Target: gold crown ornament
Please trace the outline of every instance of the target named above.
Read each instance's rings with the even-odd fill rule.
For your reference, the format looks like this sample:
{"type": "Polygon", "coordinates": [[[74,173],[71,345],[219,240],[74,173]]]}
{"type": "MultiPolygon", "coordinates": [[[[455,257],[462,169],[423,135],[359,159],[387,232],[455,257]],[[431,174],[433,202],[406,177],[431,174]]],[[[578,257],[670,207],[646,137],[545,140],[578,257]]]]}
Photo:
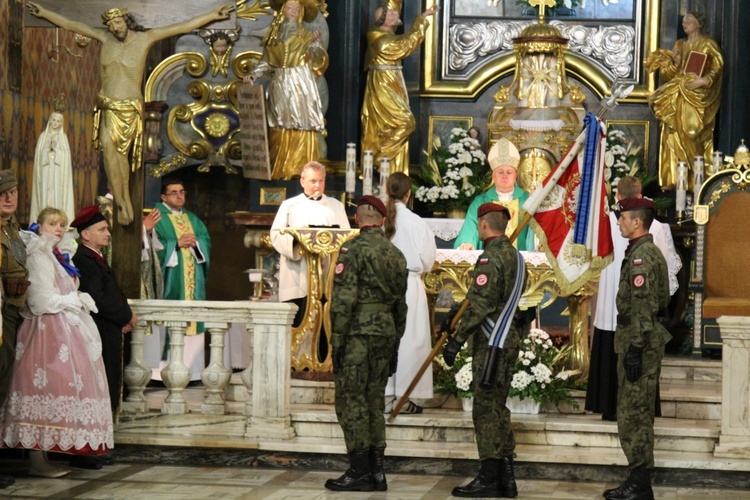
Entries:
{"type": "Polygon", "coordinates": [[[128,8],[113,8],[104,12],[101,16],[102,20],[105,25],[112,20],[117,18],[126,16],[128,13],[128,8]]]}
{"type": "Polygon", "coordinates": [[[399,12],[400,14],[402,7],[403,1],[401,0],[382,0],[382,8],[385,10],[394,10],[399,12]]]}

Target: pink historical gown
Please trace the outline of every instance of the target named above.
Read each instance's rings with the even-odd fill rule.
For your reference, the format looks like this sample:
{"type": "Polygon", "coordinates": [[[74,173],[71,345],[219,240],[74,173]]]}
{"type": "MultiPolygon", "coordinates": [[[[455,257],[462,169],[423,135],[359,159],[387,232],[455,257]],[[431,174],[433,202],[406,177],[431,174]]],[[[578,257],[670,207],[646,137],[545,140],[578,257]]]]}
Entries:
{"type": "MultiPolygon", "coordinates": [[[[101,355],[101,340],[95,324],[89,313],[96,310],[93,300],[88,294],[78,292],[78,280],[67,272],[53,253],[56,239],[53,235],[22,232],[27,248],[30,286],[27,293],[27,304],[22,313],[24,320],[17,335],[16,356],[13,377],[7,402],[0,410],[0,447],[13,447],[80,454],[100,454],[113,447],[113,424],[107,382],[101,355]]],[[[61,252],[69,252],[73,236],[68,232],[58,247],[61,252]]]]}

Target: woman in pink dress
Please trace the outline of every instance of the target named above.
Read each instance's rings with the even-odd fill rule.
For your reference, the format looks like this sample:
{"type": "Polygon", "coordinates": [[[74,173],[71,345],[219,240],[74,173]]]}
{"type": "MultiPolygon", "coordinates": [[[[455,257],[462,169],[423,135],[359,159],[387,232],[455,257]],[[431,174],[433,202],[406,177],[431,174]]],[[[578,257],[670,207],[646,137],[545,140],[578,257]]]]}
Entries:
{"type": "Polygon", "coordinates": [[[78,292],[78,270],[70,264],[75,234],[65,232],[67,217],[61,210],[47,207],[38,216],[38,232],[22,232],[27,248],[27,266],[31,283],[27,293],[27,306],[22,312],[24,321],[18,332],[15,365],[8,399],[0,411],[0,446],[31,449],[29,474],[44,477],[59,477],[69,471],[54,467],[47,460],[45,451],[54,451],[72,454],[75,458],[106,453],[113,445],[113,426],[108,389],[101,353],[101,342],[97,328],[89,313],[96,310],[93,299],[86,293],[78,292]]]}

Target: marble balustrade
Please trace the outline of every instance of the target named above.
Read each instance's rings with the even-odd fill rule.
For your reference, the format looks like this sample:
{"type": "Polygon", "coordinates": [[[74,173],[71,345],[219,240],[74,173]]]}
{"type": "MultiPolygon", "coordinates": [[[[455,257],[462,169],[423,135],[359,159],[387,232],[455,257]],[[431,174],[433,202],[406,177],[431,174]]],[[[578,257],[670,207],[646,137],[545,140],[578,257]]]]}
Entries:
{"type": "Polygon", "coordinates": [[[249,395],[245,408],[247,438],[286,439],[294,436],[291,420],[290,402],[291,346],[291,324],[297,306],[282,303],[239,301],[226,302],[216,301],[142,300],[129,300],[130,306],[139,319],[131,334],[131,359],[124,371],[124,382],[127,388],[121,411],[128,413],[141,413],[149,411],[144,391],[151,376],[151,369],[144,364],[144,336],[150,333],[152,324],[164,324],[170,333],[169,364],[162,372],[162,378],[169,393],[161,408],[162,414],[175,415],[187,413],[187,404],[183,393],[190,380],[189,368],[183,362],[184,335],[189,322],[204,322],[210,338],[210,358],[200,377],[207,392],[201,410],[201,414],[220,415],[226,414],[226,405],[223,395],[232,374],[223,364],[224,337],[232,322],[246,323],[251,345],[251,359],[241,377],[249,395]]]}

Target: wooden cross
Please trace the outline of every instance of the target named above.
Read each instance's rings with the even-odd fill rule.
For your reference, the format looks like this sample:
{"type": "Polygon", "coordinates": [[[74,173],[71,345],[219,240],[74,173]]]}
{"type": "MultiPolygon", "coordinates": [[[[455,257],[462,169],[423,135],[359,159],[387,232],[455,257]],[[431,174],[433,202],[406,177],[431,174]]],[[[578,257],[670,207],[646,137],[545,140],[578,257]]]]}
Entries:
{"type": "Polygon", "coordinates": [[[544,23],[545,15],[545,7],[553,8],[557,5],[555,0],[529,0],[529,5],[533,7],[539,7],[539,23],[542,24],[544,23]]]}
{"type": "MultiPolygon", "coordinates": [[[[107,29],[102,21],[101,14],[112,8],[127,8],[138,23],[146,28],[162,27],[192,18],[197,13],[207,12],[221,5],[235,4],[234,0],[100,0],[41,0],[37,3],[52,11],[60,14],[70,19],[98,28],[107,29]]],[[[26,27],[40,27],[55,28],[53,24],[46,20],[33,16],[26,8],[24,21],[26,27]]],[[[213,23],[206,27],[217,29],[236,29],[236,19],[233,12],[229,19],[213,23]]]]}

